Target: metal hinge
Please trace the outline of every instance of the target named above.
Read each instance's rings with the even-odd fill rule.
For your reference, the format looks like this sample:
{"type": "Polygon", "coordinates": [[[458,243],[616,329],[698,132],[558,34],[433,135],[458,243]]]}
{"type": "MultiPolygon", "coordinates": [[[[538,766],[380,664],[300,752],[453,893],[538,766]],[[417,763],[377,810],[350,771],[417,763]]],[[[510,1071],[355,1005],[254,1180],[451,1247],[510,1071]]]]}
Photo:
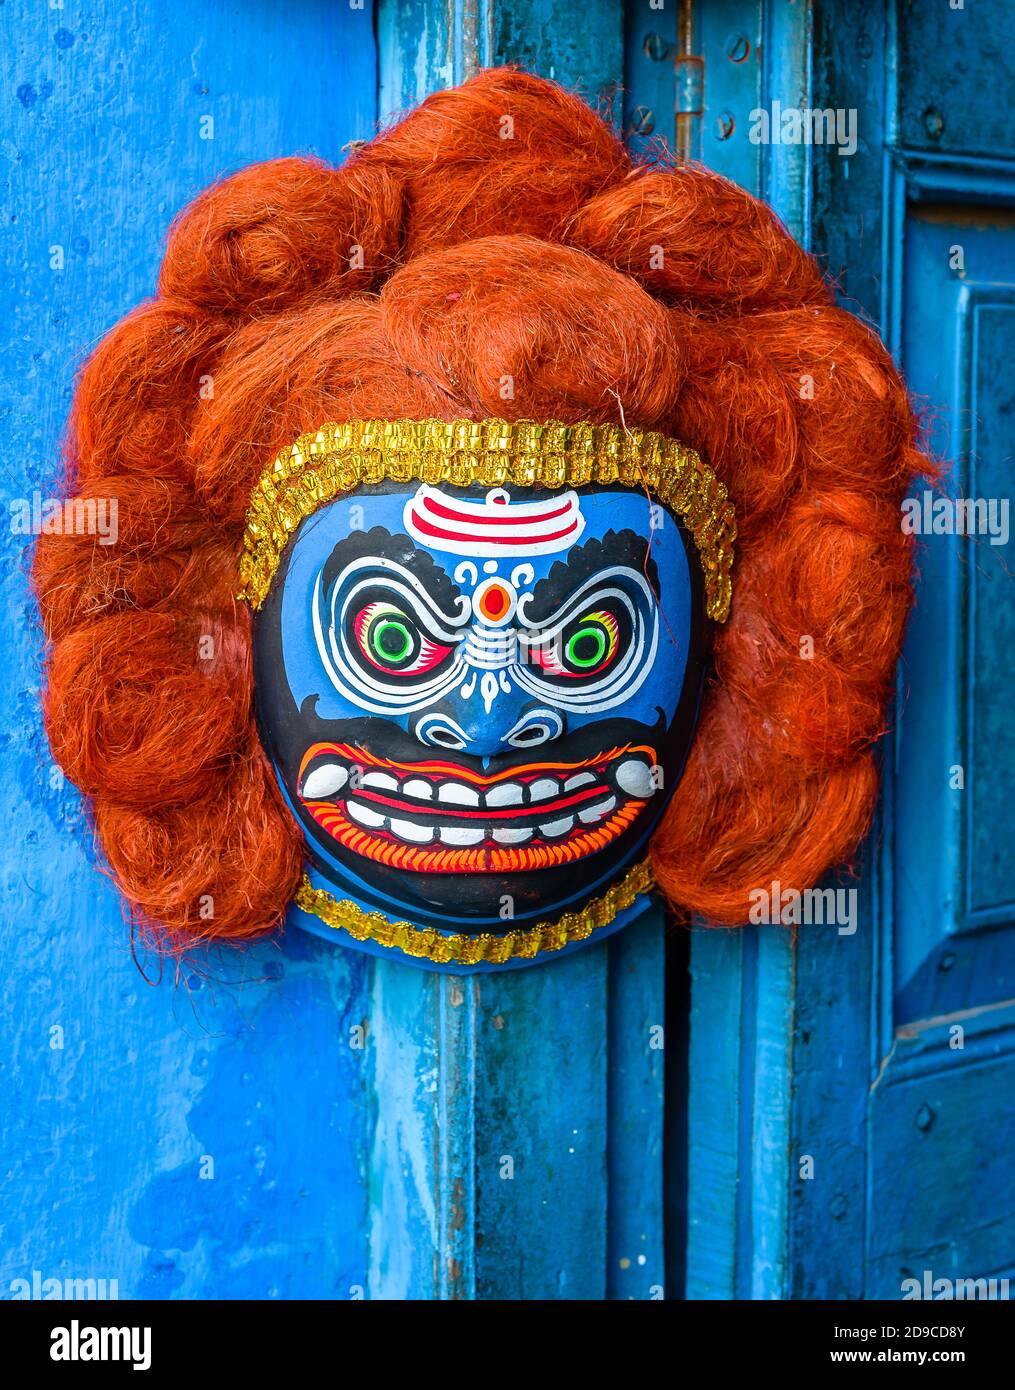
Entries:
{"type": "Polygon", "coordinates": [[[675,153],[681,161],[700,158],[701,138],[701,119],[704,107],[704,58],[690,53],[678,55],[675,62],[676,92],[675,153]]]}
{"type": "Polygon", "coordinates": [[[699,158],[701,147],[701,119],[704,107],[704,58],[694,53],[694,0],[679,0],[677,27],[677,56],[675,60],[676,97],[675,114],[675,153],[678,159],[685,161],[699,158]]]}

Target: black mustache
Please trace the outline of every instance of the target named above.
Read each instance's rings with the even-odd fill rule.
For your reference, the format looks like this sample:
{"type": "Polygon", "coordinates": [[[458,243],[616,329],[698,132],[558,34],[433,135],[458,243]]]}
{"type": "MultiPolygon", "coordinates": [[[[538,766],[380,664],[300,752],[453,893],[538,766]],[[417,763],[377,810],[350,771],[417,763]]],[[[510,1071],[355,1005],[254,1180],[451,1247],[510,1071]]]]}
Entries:
{"type": "Polygon", "coordinates": [[[355,745],[379,757],[404,762],[437,758],[480,775],[495,763],[498,773],[540,761],[567,763],[589,760],[613,748],[633,744],[649,744],[659,753],[666,731],[665,717],[661,708],[654,726],[624,717],[605,717],[545,743],[504,751],[485,757],[423,743],[385,718],[368,717],[325,720],[316,715],[316,695],[305,700],[299,716],[301,732],[305,737],[299,756],[317,742],[341,742],[355,745]]]}

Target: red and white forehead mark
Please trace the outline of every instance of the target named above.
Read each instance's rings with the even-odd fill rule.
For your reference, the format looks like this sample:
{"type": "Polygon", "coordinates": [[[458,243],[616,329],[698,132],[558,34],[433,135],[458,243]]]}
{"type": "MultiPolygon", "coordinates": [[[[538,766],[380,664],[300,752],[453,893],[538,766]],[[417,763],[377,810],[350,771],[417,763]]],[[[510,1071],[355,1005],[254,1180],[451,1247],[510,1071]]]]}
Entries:
{"type": "Polygon", "coordinates": [[[536,573],[526,558],[558,553],[571,547],[581,536],[586,526],[578,496],[572,489],[534,502],[513,502],[506,488],[491,488],[481,502],[464,501],[423,483],[403,507],[403,524],[416,543],[434,551],[468,556],[453,571],[456,584],[472,584],[472,623],[462,648],[467,673],[459,693],[466,700],[478,692],[488,717],[499,694],[511,694],[512,687],[506,673],[519,659],[514,632],[507,630],[518,609],[522,586],[532,586],[536,573]],[[503,562],[506,575],[499,573],[503,562]]]}
{"type": "Polygon", "coordinates": [[[423,483],[405,505],[402,522],[414,540],[432,549],[481,558],[553,554],[567,549],[579,539],[586,527],[578,496],[572,489],[537,501],[513,502],[505,488],[490,489],[482,501],[466,501],[450,496],[438,488],[423,483]]]}

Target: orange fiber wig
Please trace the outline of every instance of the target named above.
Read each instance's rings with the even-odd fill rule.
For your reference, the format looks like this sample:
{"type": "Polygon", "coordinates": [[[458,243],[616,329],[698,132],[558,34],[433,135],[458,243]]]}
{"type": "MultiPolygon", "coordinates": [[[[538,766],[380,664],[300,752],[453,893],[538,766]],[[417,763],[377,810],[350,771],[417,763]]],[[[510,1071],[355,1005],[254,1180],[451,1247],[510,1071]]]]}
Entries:
{"type": "Polygon", "coordinates": [[[582,101],[547,81],[499,68],[431,98],[336,169],[311,158],[285,158],[250,167],[206,190],[173,224],[155,296],[121,321],[92,354],[77,384],[68,438],[67,495],[116,500],[118,543],[102,547],[89,535],[43,535],[32,572],[48,640],[45,720],[55,759],[92,803],[98,839],[135,920],[166,947],[201,938],[251,939],[279,924],[302,875],[302,840],[261,747],[253,713],[250,609],[236,600],[245,513],[253,484],[281,447],[327,420],[488,418],[607,422],[661,431],[690,445],[708,461],[734,500],[738,533],[730,620],[714,628],[713,667],[684,777],[650,846],[654,878],[671,903],[719,924],[745,921],[752,887],[776,880],[804,888],[852,853],[870,823],[876,792],[875,757],[911,597],[911,544],[900,528],[900,503],[914,475],[926,470],[905,388],[877,336],[835,303],[818,270],[766,207],[730,182],[700,167],[635,167],[617,137],[582,101]]]}

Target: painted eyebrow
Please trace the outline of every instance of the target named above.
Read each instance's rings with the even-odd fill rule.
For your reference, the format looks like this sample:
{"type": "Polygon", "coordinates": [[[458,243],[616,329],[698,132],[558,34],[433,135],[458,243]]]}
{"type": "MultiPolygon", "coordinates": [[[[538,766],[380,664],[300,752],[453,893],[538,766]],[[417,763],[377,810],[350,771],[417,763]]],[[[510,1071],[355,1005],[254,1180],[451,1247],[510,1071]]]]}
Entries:
{"type": "Polygon", "coordinates": [[[569,597],[580,589],[585,582],[601,574],[606,582],[610,568],[626,570],[647,581],[653,594],[658,595],[659,583],[656,563],[649,550],[650,542],[632,530],[626,529],[620,532],[609,531],[603,538],[592,538],[573,548],[565,560],[555,562],[547,575],[536,584],[525,610],[525,620],[528,626],[538,626],[567,603],[569,597]]]}
{"type": "Polygon", "coordinates": [[[382,559],[392,561],[410,570],[426,589],[436,607],[444,613],[453,613],[460,605],[463,592],[442,567],[407,535],[388,531],[386,527],[376,526],[369,531],[352,532],[335,545],[323,566],[322,581],[325,591],[329,591],[344,569],[358,560],[382,559]]]}
{"type": "MultiPolygon", "coordinates": [[[[353,569],[342,586],[349,589],[342,602],[341,611],[343,623],[349,611],[355,611],[357,603],[364,601],[362,591],[386,593],[400,609],[409,611],[422,625],[444,641],[458,641],[462,639],[469,612],[469,601],[463,597],[458,599],[458,613],[442,608],[417,575],[399,560],[388,560],[384,557],[376,557],[376,566],[368,556],[362,562],[353,561],[347,569],[353,569]]],[[[323,590],[330,595],[333,606],[335,590],[323,590]]]]}

